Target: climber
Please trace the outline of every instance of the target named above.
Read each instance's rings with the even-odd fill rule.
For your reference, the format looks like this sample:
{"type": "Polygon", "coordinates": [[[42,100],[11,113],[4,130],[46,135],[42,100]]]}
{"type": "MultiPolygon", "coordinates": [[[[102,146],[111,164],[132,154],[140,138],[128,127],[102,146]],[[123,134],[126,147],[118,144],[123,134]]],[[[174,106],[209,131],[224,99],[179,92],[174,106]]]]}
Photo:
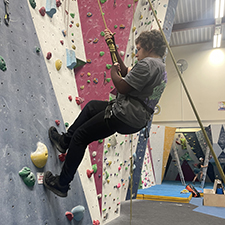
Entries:
{"type": "Polygon", "coordinates": [[[55,127],[49,127],[49,137],[51,141],[61,153],[68,152],[60,175],[54,175],[49,171],[45,172],[43,182],[46,187],[60,197],[66,197],[69,189],[69,184],[73,179],[78,167],[82,160],[87,147],[91,142],[106,138],[117,132],[121,134],[130,134],[135,133],[146,127],[162,94],[167,82],[167,77],[165,69],[165,65],[162,61],[166,49],[166,45],[160,32],[156,30],[145,31],[140,34],[135,41],[137,51],[135,55],[138,61],[132,68],[128,69],[125,65],[117,51],[114,37],[110,29],[105,29],[105,39],[110,51],[113,64],[111,71],[111,77],[116,89],[118,93],[116,99],[108,102],[93,100],[87,103],[74,122],[69,128],[66,133],[59,134],[55,127]]]}
{"type": "Polygon", "coordinates": [[[200,162],[197,164],[195,166],[194,170],[195,176],[192,182],[194,185],[195,183],[195,181],[200,174],[200,181],[201,183],[203,174],[202,169],[206,167],[208,167],[206,166],[208,165],[204,166],[204,160],[201,156],[199,159],[200,162]]]}

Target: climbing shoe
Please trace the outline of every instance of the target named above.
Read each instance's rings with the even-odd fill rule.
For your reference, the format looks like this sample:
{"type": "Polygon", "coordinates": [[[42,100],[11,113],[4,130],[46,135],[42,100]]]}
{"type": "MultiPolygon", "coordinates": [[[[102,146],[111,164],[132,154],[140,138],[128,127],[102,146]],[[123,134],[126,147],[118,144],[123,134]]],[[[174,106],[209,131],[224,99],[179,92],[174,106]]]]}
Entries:
{"type": "Polygon", "coordinates": [[[70,188],[69,185],[67,185],[63,186],[59,184],[59,176],[57,175],[55,176],[49,171],[45,172],[44,175],[43,180],[44,186],[57,195],[61,197],[67,197],[67,193],[70,188]]]}
{"type": "Polygon", "coordinates": [[[58,133],[57,129],[53,126],[49,128],[48,134],[51,141],[56,147],[58,151],[62,153],[66,153],[67,148],[68,150],[69,144],[64,143],[63,133],[62,135],[58,133]]]}

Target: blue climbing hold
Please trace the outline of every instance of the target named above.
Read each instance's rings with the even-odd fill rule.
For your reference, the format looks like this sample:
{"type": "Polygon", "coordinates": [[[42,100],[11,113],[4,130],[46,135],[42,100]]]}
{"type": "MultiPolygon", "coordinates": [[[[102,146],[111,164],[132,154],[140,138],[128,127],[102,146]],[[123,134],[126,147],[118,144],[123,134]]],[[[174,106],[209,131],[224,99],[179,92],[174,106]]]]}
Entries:
{"type": "Polygon", "coordinates": [[[81,221],[83,219],[85,208],[83,206],[79,205],[75,207],[71,210],[71,214],[72,212],[74,216],[74,218],[76,221],[81,221]]]}

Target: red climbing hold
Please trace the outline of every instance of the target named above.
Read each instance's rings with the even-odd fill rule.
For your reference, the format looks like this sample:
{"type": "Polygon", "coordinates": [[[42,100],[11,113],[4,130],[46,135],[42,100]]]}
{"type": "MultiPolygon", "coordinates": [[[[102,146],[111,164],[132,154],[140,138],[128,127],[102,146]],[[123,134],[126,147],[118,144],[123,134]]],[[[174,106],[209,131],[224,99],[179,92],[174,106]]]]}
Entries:
{"type": "Polygon", "coordinates": [[[52,53],[50,52],[48,52],[46,58],[48,60],[52,57],[52,53]]]}
{"type": "Polygon", "coordinates": [[[79,105],[84,102],[84,99],[80,97],[76,97],[76,101],[77,105],[79,105]]]}
{"type": "Polygon", "coordinates": [[[60,0],[56,0],[56,6],[59,7],[60,7],[62,3],[61,4],[60,0]]]}
{"type": "Polygon", "coordinates": [[[175,142],[179,145],[180,145],[182,144],[177,141],[175,142]]]}
{"type": "Polygon", "coordinates": [[[63,46],[64,42],[63,39],[62,41],[61,39],[60,42],[63,46]]]}
{"type": "Polygon", "coordinates": [[[45,15],[46,12],[45,7],[41,7],[39,10],[39,11],[42,16],[46,16],[45,15]]]}
{"type": "Polygon", "coordinates": [[[55,120],[56,125],[59,126],[60,125],[60,121],[59,120],[55,120]]]}
{"type": "Polygon", "coordinates": [[[65,214],[67,217],[70,222],[72,220],[74,216],[73,217],[73,213],[67,211],[65,214]]]}
{"type": "Polygon", "coordinates": [[[71,102],[72,100],[72,96],[68,96],[68,98],[71,102]]]}
{"type": "Polygon", "coordinates": [[[66,157],[67,153],[62,153],[58,156],[60,161],[63,162],[64,162],[66,157]]]}
{"type": "Polygon", "coordinates": [[[100,224],[99,220],[93,220],[93,225],[100,225],[100,224]]]}
{"type": "Polygon", "coordinates": [[[93,168],[92,170],[90,170],[88,168],[87,173],[88,178],[90,178],[94,172],[93,168]]]}

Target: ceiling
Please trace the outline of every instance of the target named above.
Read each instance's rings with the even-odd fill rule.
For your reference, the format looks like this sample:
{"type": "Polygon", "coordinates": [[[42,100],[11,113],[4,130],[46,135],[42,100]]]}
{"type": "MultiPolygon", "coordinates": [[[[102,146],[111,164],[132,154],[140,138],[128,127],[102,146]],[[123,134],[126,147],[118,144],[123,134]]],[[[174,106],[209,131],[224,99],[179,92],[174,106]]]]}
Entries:
{"type": "MultiPolygon", "coordinates": [[[[215,0],[178,0],[178,3],[175,16],[171,37],[170,42],[170,46],[178,46],[199,43],[208,42],[212,42],[213,46],[213,37],[215,29],[215,21],[214,16],[215,0]]],[[[222,19],[222,39],[225,39],[225,16],[222,19]]]]}

